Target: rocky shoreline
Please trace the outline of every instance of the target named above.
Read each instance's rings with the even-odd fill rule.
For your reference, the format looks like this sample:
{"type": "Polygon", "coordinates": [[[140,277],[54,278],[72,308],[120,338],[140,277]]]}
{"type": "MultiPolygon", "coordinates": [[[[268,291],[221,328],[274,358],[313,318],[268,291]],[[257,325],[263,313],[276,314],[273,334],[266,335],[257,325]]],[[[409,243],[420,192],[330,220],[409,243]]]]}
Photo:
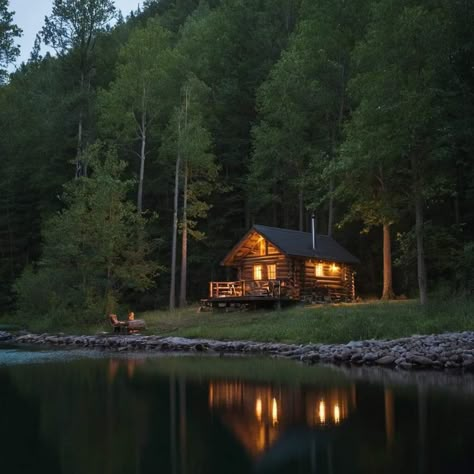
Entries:
{"type": "Polygon", "coordinates": [[[219,341],[203,339],[189,339],[178,337],[171,337],[136,335],[115,335],[107,334],[91,336],[81,336],[41,334],[16,334],[0,331],[0,344],[35,345],[86,348],[107,351],[125,352],[129,351],[150,352],[191,352],[212,353],[220,355],[233,354],[264,355],[298,360],[310,364],[318,362],[352,366],[373,366],[386,367],[402,370],[444,370],[460,372],[474,372],[474,332],[450,333],[438,335],[414,336],[393,340],[376,340],[352,341],[346,344],[311,344],[301,345],[244,341],[219,341]]]}

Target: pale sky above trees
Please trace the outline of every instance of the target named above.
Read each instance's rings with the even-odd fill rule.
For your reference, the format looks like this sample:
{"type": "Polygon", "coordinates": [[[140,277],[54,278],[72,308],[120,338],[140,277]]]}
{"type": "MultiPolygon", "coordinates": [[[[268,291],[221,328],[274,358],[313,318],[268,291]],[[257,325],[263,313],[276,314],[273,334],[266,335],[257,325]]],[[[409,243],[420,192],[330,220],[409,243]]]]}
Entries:
{"type": "MultiPolygon", "coordinates": [[[[14,19],[14,23],[18,25],[23,31],[22,37],[18,40],[21,50],[21,52],[16,64],[19,65],[23,62],[28,60],[31,50],[32,50],[36,34],[40,31],[43,26],[45,16],[50,15],[53,3],[53,0],[9,0],[9,10],[15,12],[14,19]]],[[[115,0],[115,5],[126,17],[132,11],[136,10],[139,4],[144,3],[139,0],[115,0]]],[[[14,71],[14,67],[12,64],[9,69],[14,71]]],[[[45,51],[45,45],[41,51],[45,51]]]]}

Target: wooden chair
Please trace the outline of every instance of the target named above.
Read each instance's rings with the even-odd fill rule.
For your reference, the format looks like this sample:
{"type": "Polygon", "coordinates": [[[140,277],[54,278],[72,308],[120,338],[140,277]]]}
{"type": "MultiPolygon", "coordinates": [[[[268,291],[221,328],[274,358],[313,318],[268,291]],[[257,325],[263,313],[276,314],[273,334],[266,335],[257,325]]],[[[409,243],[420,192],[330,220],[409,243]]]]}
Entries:
{"type": "Polygon", "coordinates": [[[116,333],[128,332],[128,327],[129,323],[126,321],[122,321],[118,320],[118,318],[116,314],[109,314],[109,320],[113,328],[113,332],[116,333]]]}

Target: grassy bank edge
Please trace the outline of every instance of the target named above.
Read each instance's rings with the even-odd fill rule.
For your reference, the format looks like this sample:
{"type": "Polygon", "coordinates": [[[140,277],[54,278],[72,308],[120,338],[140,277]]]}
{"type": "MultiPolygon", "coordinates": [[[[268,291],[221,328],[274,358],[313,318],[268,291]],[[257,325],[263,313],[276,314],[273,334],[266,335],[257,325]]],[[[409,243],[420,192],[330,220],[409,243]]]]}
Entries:
{"type": "MultiPolygon", "coordinates": [[[[376,301],[352,304],[309,306],[299,306],[279,311],[235,312],[212,312],[197,313],[197,306],[192,306],[172,312],[168,311],[152,311],[136,315],[146,320],[148,329],[142,334],[151,334],[222,340],[246,340],[303,344],[308,343],[343,343],[353,340],[380,339],[394,339],[419,334],[438,334],[448,332],[474,331],[474,299],[460,298],[432,300],[426,308],[421,307],[417,301],[413,300],[384,302],[376,301]]],[[[109,323],[105,320],[92,324],[86,324],[76,321],[56,321],[40,316],[32,320],[20,320],[13,316],[2,316],[0,320],[0,330],[26,329],[32,332],[63,332],[67,334],[93,334],[112,331],[109,323]]]]}

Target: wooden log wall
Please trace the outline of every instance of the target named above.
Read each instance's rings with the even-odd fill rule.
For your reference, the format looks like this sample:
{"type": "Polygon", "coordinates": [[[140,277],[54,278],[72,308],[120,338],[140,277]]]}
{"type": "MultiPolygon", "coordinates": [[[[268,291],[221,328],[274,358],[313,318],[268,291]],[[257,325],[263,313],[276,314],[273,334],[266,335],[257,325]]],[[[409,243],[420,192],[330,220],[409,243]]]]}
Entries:
{"type": "Polygon", "coordinates": [[[302,279],[302,284],[301,297],[311,297],[319,288],[323,289],[327,289],[332,299],[352,300],[354,296],[353,279],[353,272],[350,266],[343,264],[336,263],[337,270],[334,271],[332,262],[319,262],[312,260],[304,260],[304,275],[302,279]],[[315,267],[319,263],[322,267],[322,275],[316,276],[315,267]]]}
{"type": "Polygon", "coordinates": [[[333,270],[331,262],[316,262],[313,260],[298,258],[289,258],[282,254],[277,255],[269,255],[258,257],[254,256],[245,258],[242,262],[239,268],[239,279],[249,281],[254,279],[254,265],[262,265],[262,280],[268,280],[269,276],[267,270],[267,265],[276,264],[276,279],[283,279],[288,280],[290,291],[289,296],[299,299],[308,299],[315,295],[319,289],[327,289],[328,293],[332,299],[348,301],[355,298],[354,277],[354,273],[351,267],[347,265],[336,263],[337,271],[333,270]],[[322,265],[322,275],[316,277],[315,266],[318,263],[322,265]]]}
{"type": "Polygon", "coordinates": [[[288,260],[284,255],[268,255],[261,257],[249,257],[242,261],[240,268],[240,278],[243,280],[254,280],[254,275],[253,273],[255,265],[262,265],[262,280],[268,280],[267,265],[276,264],[276,279],[286,278],[290,278],[290,268],[288,260]]]}

